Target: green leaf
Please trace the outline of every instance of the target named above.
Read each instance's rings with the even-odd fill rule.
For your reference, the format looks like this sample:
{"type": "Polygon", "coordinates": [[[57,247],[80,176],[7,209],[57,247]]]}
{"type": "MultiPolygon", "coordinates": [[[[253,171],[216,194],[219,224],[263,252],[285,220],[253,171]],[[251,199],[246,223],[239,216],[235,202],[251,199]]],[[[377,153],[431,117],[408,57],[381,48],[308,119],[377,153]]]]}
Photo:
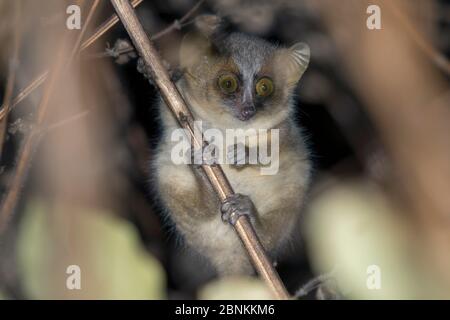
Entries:
{"type": "Polygon", "coordinates": [[[338,185],[322,193],[311,203],[306,222],[306,235],[313,266],[317,273],[321,274],[333,270],[340,290],[346,297],[356,299],[395,299],[442,298],[443,291],[429,277],[430,271],[423,268],[414,236],[414,231],[410,228],[407,220],[401,216],[380,190],[373,186],[362,183],[351,183],[338,185]],[[376,276],[380,276],[379,286],[371,286],[375,269],[379,271],[376,276]]]}
{"type": "Polygon", "coordinates": [[[96,210],[75,208],[64,205],[54,208],[50,212],[43,202],[33,201],[28,205],[20,227],[18,243],[18,253],[19,265],[25,290],[30,298],[43,299],[165,299],[166,282],[165,273],[159,262],[142,247],[135,228],[129,223],[114,216],[107,212],[100,212],[96,210]],[[71,274],[65,273],[69,265],[78,265],[81,270],[81,290],[69,290],[66,285],[66,280],[71,274]]]}

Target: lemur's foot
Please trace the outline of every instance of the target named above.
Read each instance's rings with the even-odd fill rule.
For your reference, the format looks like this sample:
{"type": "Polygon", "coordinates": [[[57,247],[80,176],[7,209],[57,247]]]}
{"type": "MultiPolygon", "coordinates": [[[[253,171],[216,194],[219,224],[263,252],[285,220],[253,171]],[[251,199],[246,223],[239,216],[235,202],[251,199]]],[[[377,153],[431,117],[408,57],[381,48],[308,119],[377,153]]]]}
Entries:
{"type": "Polygon", "coordinates": [[[222,203],[221,208],[222,219],[224,222],[228,222],[234,226],[239,217],[243,215],[247,215],[250,219],[253,224],[255,222],[256,214],[256,210],[252,201],[248,196],[237,193],[230,196],[222,203]]]}

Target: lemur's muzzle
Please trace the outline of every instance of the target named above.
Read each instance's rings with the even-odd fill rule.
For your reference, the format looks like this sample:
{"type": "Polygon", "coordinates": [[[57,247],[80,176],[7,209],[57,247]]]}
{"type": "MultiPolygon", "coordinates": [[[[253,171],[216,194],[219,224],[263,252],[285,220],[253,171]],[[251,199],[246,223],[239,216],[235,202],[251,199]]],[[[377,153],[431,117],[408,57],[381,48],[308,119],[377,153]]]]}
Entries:
{"type": "Polygon", "coordinates": [[[254,116],[256,112],[256,107],[255,109],[254,105],[248,105],[241,109],[239,117],[240,120],[246,121],[253,117],[254,116]]]}

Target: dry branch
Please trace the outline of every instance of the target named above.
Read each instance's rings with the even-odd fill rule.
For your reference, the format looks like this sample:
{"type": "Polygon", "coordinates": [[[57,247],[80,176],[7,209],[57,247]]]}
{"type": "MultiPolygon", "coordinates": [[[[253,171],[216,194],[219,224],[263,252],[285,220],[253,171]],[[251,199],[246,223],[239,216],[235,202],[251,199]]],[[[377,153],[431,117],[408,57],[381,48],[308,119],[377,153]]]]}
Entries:
{"type": "Polygon", "coordinates": [[[446,57],[435,48],[429,40],[420,33],[411,21],[407,15],[405,15],[395,2],[388,1],[384,3],[389,6],[389,7],[392,12],[397,18],[402,25],[405,30],[411,37],[419,48],[425,53],[436,66],[448,75],[450,75],[450,63],[446,57]]]}
{"type": "MultiPolygon", "coordinates": [[[[12,101],[10,105],[9,109],[12,109],[22,101],[30,94],[44,83],[50,73],[48,69],[41,74],[37,77],[16,96],[12,101]]],[[[79,50],[82,51],[90,46],[103,35],[115,25],[119,20],[118,16],[114,14],[105,22],[87,39],[82,43],[79,50]]],[[[144,0],[133,0],[131,4],[134,7],[138,6],[144,0]]]]}
{"type": "MultiPolygon", "coordinates": [[[[205,0],[200,0],[182,17],[174,21],[167,27],[163,29],[154,35],[150,36],[150,41],[154,41],[176,30],[180,30],[183,26],[194,14],[198,10],[205,0]]],[[[121,50],[117,50],[116,54],[119,55],[128,53],[134,51],[133,47],[129,48],[125,48],[121,50]]],[[[92,57],[95,58],[109,57],[111,54],[107,52],[100,52],[102,53],[93,54],[92,57]]]]}
{"type": "MultiPolygon", "coordinates": [[[[194,119],[188,107],[173,83],[171,81],[167,71],[163,65],[160,57],[150,41],[138,19],[130,3],[126,0],[111,0],[112,4],[130,36],[137,50],[147,66],[167,105],[171,110],[181,126],[189,131],[195,148],[201,148],[204,142],[198,140],[194,132],[194,119]]],[[[266,254],[264,249],[251,224],[246,216],[240,216],[235,225],[235,229],[246,248],[255,268],[263,279],[264,279],[276,298],[281,299],[288,299],[289,295],[266,254]]],[[[207,165],[201,165],[204,171],[220,200],[223,201],[234,192],[220,165],[209,166],[207,165]]]]}
{"type": "Polygon", "coordinates": [[[78,36],[75,44],[68,60],[69,64],[72,62],[76,55],[80,50],[82,44],[82,40],[87,30],[88,25],[89,26],[95,12],[100,2],[100,0],[95,0],[90,9],[87,16],[86,20],[80,33],[78,36]]]}
{"type": "Polygon", "coordinates": [[[15,27],[13,37],[12,53],[12,57],[9,66],[9,72],[6,85],[4,97],[3,105],[0,110],[0,157],[2,154],[3,148],[3,144],[5,140],[8,122],[8,116],[11,106],[11,101],[13,94],[16,75],[16,69],[18,64],[18,60],[19,50],[22,34],[20,22],[21,16],[21,2],[16,0],[14,7],[14,25],[15,27]]]}
{"type": "MultiPolygon", "coordinates": [[[[95,31],[93,35],[91,35],[86,41],[85,40],[81,46],[80,50],[83,50],[87,48],[91,45],[98,39],[114,26],[119,20],[119,17],[115,14],[114,14],[95,31]]],[[[130,2],[132,3],[131,4],[134,8],[141,4],[143,0],[134,0],[130,2]]]]}
{"type": "Polygon", "coordinates": [[[64,34],[53,69],[49,73],[49,80],[46,84],[42,97],[35,113],[37,113],[34,126],[30,133],[25,138],[18,157],[17,164],[13,178],[4,198],[1,208],[0,215],[0,235],[4,232],[17,204],[20,195],[20,191],[27,175],[28,169],[34,153],[38,145],[42,135],[41,127],[44,122],[48,111],[49,101],[53,93],[55,85],[60,76],[62,70],[70,64],[78,51],[81,43],[82,38],[87,28],[95,10],[101,0],[95,0],[91,7],[86,21],[81,31],[78,35],[76,42],[69,54],[69,58],[66,57],[69,38],[67,32],[64,34]]]}

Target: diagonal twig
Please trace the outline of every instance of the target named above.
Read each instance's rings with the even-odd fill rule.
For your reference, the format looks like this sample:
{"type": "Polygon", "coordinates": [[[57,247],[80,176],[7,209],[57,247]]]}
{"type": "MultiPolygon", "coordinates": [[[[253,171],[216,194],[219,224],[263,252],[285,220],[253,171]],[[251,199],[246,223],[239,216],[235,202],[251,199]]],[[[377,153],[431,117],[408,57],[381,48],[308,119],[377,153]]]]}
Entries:
{"type": "MultiPolygon", "coordinates": [[[[45,81],[49,75],[49,70],[46,70],[37,77],[27,86],[11,101],[10,108],[11,109],[18,105],[22,101],[30,94],[36,89],[42,85],[45,81]]],[[[80,48],[81,52],[90,46],[103,35],[109,30],[119,21],[118,17],[114,14],[104,23],[86,40],[81,44],[80,48]]],[[[144,0],[133,0],[131,3],[133,7],[138,6],[144,0]]]]}
{"type": "Polygon", "coordinates": [[[154,41],[155,40],[160,38],[165,35],[170,33],[176,30],[179,30],[181,25],[185,24],[194,14],[201,6],[205,1],[206,0],[199,0],[183,17],[178,20],[176,20],[168,27],[164,29],[150,37],[150,40],[154,41]]]}
{"type": "Polygon", "coordinates": [[[386,5],[388,5],[394,14],[400,22],[405,30],[411,37],[419,48],[427,55],[436,66],[448,75],[450,75],[450,63],[446,56],[438,51],[432,44],[429,40],[424,37],[417,29],[411,21],[411,19],[403,13],[396,3],[391,1],[385,1],[386,5]]]}
{"type": "Polygon", "coordinates": [[[69,65],[73,60],[75,56],[80,50],[84,36],[91,21],[98,6],[100,2],[99,0],[95,0],[90,9],[83,27],[79,35],[78,36],[75,44],[68,60],[69,65]]]}
{"type": "Polygon", "coordinates": [[[71,116],[56,122],[57,123],[50,124],[45,128],[43,129],[43,133],[47,133],[51,132],[56,129],[60,128],[68,124],[86,117],[89,113],[90,111],[89,109],[85,109],[71,116]]]}
{"type": "MultiPolygon", "coordinates": [[[[179,19],[175,20],[167,27],[155,34],[151,36],[149,40],[154,41],[176,30],[180,30],[188,21],[201,6],[206,0],[199,0],[186,14],[179,19]]],[[[115,54],[119,55],[128,53],[134,51],[134,47],[129,47],[115,51],[115,54]]],[[[100,58],[109,57],[112,55],[108,52],[102,52],[90,56],[93,58],[100,58]]]]}
{"type": "Polygon", "coordinates": [[[17,165],[11,182],[2,203],[0,214],[0,235],[4,232],[17,204],[20,195],[20,191],[26,177],[34,153],[42,136],[42,132],[41,127],[46,117],[49,105],[49,101],[53,93],[54,89],[63,69],[71,63],[79,49],[82,37],[87,28],[95,10],[100,2],[100,0],[95,0],[91,7],[86,21],[70,53],[69,58],[65,58],[67,53],[68,39],[67,31],[63,36],[63,40],[59,48],[57,57],[53,68],[49,73],[49,79],[44,89],[43,95],[37,108],[37,113],[34,127],[25,138],[18,156],[17,165]]]}
{"type": "MultiPolygon", "coordinates": [[[[82,43],[80,50],[82,51],[89,47],[91,45],[96,41],[109,30],[119,21],[119,17],[115,14],[113,14],[110,18],[99,27],[87,40],[82,43]]],[[[141,4],[143,0],[134,0],[130,2],[132,3],[131,4],[134,8],[141,4]]]]}
{"type": "Polygon", "coordinates": [[[16,71],[18,63],[19,49],[22,36],[21,23],[20,25],[21,13],[21,0],[15,2],[14,7],[14,24],[16,27],[14,31],[13,39],[12,54],[12,58],[9,64],[9,72],[6,85],[3,104],[2,108],[0,110],[0,157],[3,152],[3,144],[5,139],[8,122],[8,115],[11,107],[10,105],[13,94],[16,75],[16,71]]]}

